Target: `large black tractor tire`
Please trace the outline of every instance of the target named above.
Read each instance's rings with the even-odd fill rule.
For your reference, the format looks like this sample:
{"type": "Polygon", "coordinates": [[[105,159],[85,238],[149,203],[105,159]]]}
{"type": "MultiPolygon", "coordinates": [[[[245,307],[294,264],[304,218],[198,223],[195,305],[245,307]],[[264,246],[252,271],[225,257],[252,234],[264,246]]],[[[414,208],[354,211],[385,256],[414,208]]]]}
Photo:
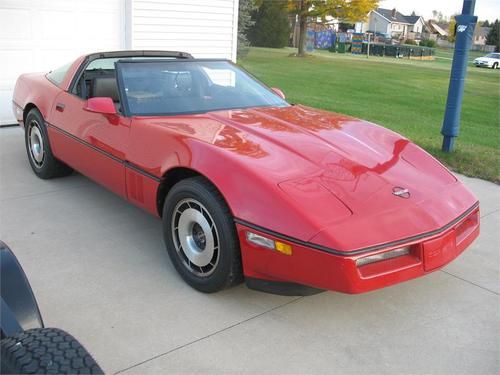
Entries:
{"type": "Polygon", "coordinates": [[[83,346],[72,336],[64,331],[54,328],[40,328],[36,329],[31,329],[15,335],[5,338],[0,342],[1,350],[1,374],[103,374],[103,372],[96,362],[83,346]]]}

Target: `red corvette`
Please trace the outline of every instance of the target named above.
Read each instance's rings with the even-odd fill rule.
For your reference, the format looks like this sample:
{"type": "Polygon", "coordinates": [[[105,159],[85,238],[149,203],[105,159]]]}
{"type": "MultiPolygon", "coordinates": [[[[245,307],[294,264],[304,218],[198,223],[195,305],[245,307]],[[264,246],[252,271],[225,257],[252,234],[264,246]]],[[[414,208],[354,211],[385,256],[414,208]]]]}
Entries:
{"type": "Polygon", "coordinates": [[[187,283],[202,292],[215,292],[245,279],[249,287],[282,293],[308,293],[308,287],[352,293],[365,292],[421,276],[440,268],[458,256],[479,235],[479,207],[477,199],[439,162],[407,139],[385,128],[347,116],[287,103],[281,91],[267,87],[228,61],[194,58],[183,52],[128,51],[90,54],[47,74],[24,74],[17,80],[13,100],[14,113],[24,129],[28,159],[35,174],[44,179],[67,175],[74,169],[103,185],[130,202],[162,218],[165,243],[170,257],[177,270],[187,283]]]}

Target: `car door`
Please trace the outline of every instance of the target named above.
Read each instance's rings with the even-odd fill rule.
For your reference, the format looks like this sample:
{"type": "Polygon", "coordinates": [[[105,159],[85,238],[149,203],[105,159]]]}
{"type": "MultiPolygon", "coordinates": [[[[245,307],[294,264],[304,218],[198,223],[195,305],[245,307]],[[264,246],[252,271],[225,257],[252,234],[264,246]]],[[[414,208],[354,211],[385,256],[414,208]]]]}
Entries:
{"type": "Polygon", "coordinates": [[[81,173],[101,184],[122,197],[126,197],[125,176],[125,150],[128,140],[130,125],[130,120],[118,114],[105,114],[89,112],[85,108],[88,101],[66,91],[59,93],[54,102],[48,121],[49,136],[52,148],[55,156],[81,173]]]}

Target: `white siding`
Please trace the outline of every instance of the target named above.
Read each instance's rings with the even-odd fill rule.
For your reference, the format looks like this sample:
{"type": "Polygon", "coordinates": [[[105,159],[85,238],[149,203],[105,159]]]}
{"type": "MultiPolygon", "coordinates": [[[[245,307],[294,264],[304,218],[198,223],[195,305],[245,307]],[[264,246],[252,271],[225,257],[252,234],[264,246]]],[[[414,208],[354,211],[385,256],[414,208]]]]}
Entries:
{"type": "Polygon", "coordinates": [[[381,33],[390,33],[390,25],[391,25],[389,21],[377,13],[372,11],[369,15],[368,27],[368,31],[372,32],[381,33]]]}
{"type": "Polygon", "coordinates": [[[417,33],[422,33],[423,31],[423,23],[422,18],[419,18],[419,19],[415,24],[411,26],[411,31],[417,33]]]}
{"type": "Polygon", "coordinates": [[[209,0],[205,1],[195,0],[127,0],[127,7],[130,14],[130,28],[127,32],[129,48],[136,49],[178,50],[190,53],[196,57],[206,57],[236,59],[236,46],[237,40],[236,36],[238,16],[238,0],[209,0]]]}
{"type": "Polygon", "coordinates": [[[0,125],[15,123],[11,108],[12,93],[16,79],[21,73],[52,70],[74,59],[78,56],[92,51],[121,49],[125,47],[124,31],[125,23],[123,0],[0,0],[0,125]]]}

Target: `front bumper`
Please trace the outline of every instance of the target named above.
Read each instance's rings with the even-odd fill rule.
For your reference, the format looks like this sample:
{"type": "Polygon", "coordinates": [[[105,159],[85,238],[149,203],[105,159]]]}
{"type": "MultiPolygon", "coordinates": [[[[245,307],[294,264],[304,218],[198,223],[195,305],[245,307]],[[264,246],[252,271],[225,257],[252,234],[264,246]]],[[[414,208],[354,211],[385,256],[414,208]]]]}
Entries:
{"type": "Polygon", "coordinates": [[[292,254],[288,255],[250,243],[246,238],[247,231],[267,237],[275,241],[286,242],[280,235],[273,236],[267,231],[263,231],[238,223],[237,228],[241,246],[244,273],[247,278],[278,282],[296,283],[316,288],[353,294],[371,291],[425,275],[441,268],[461,254],[479,235],[479,208],[476,204],[462,219],[438,233],[405,243],[399,242],[397,246],[389,246],[385,248],[354,255],[339,255],[307,246],[303,243],[291,241],[287,242],[292,246],[292,254]],[[357,259],[404,247],[410,246],[410,254],[360,266],[355,263],[357,259]]]}
{"type": "Polygon", "coordinates": [[[474,65],[477,67],[485,67],[490,68],[494,65],[492,63],[480,61],[474,61],[474,65]]]}

